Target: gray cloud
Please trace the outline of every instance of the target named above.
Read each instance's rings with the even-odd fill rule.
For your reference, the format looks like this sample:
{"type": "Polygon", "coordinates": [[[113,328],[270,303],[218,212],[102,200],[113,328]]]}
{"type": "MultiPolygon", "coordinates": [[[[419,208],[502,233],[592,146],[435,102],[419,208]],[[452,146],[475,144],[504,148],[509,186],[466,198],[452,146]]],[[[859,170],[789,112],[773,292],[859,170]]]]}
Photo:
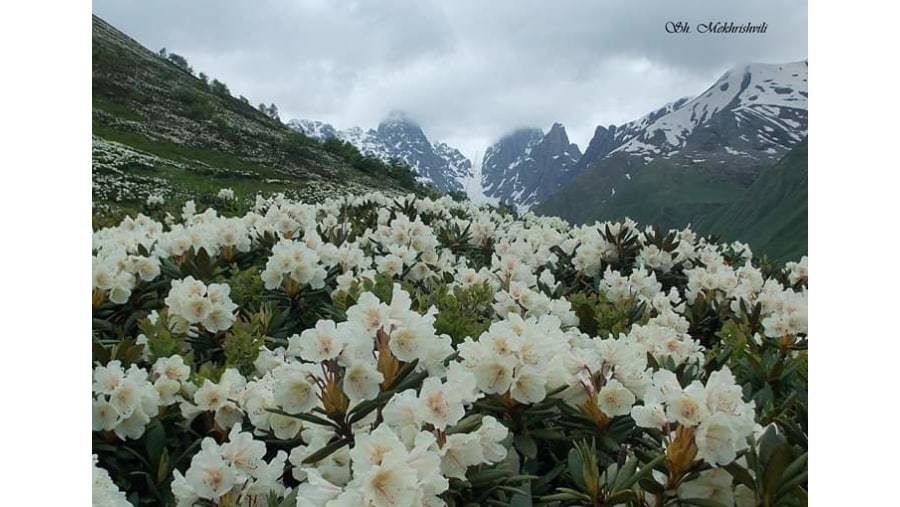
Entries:
{"type": "Polygon", "coordinates": [[[188,58],[194,69],[226,82],[234,94],[243,94],[255,102],[276,102],[284,117],[327,120],[342,129],[352,126],[372,127],[392,109],[401,109],[417,120],[432,140],[445,140],[471,156],[517,126],[535,126],[547,129],[555,120],[565,124],[573,141],[584,149],[596,125],[627,122],[682,96],[699,94],[727,69],[744,62],[788,62],[807,58],[807,1],[763,0],[754,2],[642,0],[578,1],[512,0],[385,0],[381,1],[263,0],[251,3],[210,0],[94,0],[92,11],[153,50],[165,47],[188,58]],[[766,35],[667,34],[664,29],[666,21],[685,21],[693,25],[716,20],[769,24],[766,35]]]}

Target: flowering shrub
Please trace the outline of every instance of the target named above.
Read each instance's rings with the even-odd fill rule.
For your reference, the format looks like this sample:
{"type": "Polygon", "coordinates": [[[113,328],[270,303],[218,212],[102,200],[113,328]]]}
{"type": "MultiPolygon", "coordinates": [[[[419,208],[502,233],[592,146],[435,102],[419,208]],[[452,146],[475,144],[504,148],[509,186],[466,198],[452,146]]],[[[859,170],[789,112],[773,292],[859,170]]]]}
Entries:
{"type": "Polygon", "coordinates": [[[572,227],[558,219],[513,215],[444,198],[436,200],[368,195],[309,204],[259,196],[251,212],[229,217],[230,208],[200,210],[192,200],[164,224],[142,215],[93,233],[93,435],[95,503],[128,500],[134,504],[375,506],[414,505],[805,505],[807,477],[807,258],[779,268],[757,261],[745,244],[714,244],[687,229],[665,233],[627,221],[572,227]]]}
{"type": "Polygon", "coordinates": [[[118,489],[111,479],[108,473],[104,469],[97,467],[97,456],[93,455],[93,482],[92,493],[93,505],[117,507],[127,507],[131,506],[123,492],[118,489]]]}
{"type": "Polygon", "coordinates": [[[217,194],[217,198],[226,201],[230,201],[235,199],[235,194],[232,188],[221,188],[217,194]]]}

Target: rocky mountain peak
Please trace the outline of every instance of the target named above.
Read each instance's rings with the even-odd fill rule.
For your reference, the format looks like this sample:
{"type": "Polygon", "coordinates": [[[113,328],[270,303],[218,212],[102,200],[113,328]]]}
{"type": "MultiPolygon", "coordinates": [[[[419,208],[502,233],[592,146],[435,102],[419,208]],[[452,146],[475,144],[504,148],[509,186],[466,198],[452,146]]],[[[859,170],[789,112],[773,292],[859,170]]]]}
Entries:
{"type": "Polygon", "coordinates": [[[559,123],[554,123],[551,128],[541,141],[538,148],[543,154],[550,157],[559,156],[563,156],[567,159],[573,158],[577,161],[582,155],[578,147],[574,143],[570,143],[564,126],[559,123]]]}
{"type": "Polygon", "coordinates": [[[514,204],[520,209],[527,209],[552,193],[560,185],[568,181],[570,170],[581,157],[581,153],[577,145],[570,143],[564,127],[561,123],[554,123],[546,134],[535,128],[525,128],[519,129],[505,136],[487,150],[482,165],[482,184],[485,196],[514,204]]]}
{"type": "Polygon", "coordinates": [[[334,137],[351,143],[364,154],[377,157],[386,161],[398,159],[411,167],[418,175],[421,181],[430,183],[443,191],[463,191],[467,181],[472,177],[472,163],[457,150],[442,143],[432,144],[420,126],[404,112],[394,110],[374,129],[364,130],[357,126],[344,130],[338,130],[326,123],[307,120],[291,120],[289,126],[310,136],[319,139],[334,137]]]}

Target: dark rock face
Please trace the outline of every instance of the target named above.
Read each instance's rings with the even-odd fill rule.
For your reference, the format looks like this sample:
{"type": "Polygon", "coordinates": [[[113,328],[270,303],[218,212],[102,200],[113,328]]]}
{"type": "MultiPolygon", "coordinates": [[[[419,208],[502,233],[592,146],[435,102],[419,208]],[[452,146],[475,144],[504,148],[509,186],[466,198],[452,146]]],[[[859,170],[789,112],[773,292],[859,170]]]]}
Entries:
{"type": "Polygon", "coordinates": [[[648,126],[660,118],[679,109],[687,103],[691,98],[685,97],[668,104],[650,113],[639,119],[619,126],[613,125],[596,127],[595,132],[584,154],[570,171],[571,176],[567,179],[566,183],[591,166],[606,157],[618,148],[632,140],[638,138],[648,126]]]}
{"type": "Polygon", "coordinates": [[[616,142],[616,125],[610,125],[609,127],[597,126],[593,136],[588,146],[583,155],[576,164],[573,169],[573,173],[578,173],[592,163],[604,157],[615,148],[619,145],[616,142]]]}
{"type": "Polygon", "coordinates": [[[564,127],[556,122],[545,136],[540,129],[520,129],[506,136],[486,150],[482,165],[482,183],[485,195],[509,203],[515,204],[521,209],[529,208],[553,193],[559,186],[571,180],[575,173],[573,169],[582,155],[577,145],[570,143],[564,127]]]}

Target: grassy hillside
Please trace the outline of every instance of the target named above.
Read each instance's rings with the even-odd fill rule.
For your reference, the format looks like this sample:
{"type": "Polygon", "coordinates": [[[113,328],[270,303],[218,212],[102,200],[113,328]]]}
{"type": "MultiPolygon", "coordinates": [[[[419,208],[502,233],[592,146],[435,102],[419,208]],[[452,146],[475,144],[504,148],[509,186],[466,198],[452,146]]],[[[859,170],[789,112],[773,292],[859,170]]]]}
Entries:
{"type": "Polygon", "coordinates": [[[808,147],[806,140],[797,146],[775,165],[765,170],[743,196],[722,212],[699,225],[699,230],[719,235],[726,240],[739,240],[750,244],[755,250],[782,261],[794,260],[808,253],[808,147]]]}
{"type": "Polygon", "coordinates": [[[231,187],[239,199],[259,192],[285,192],[298,198],[315,201],[341,193],[359,193],[378,190],[390,193],[428,192],[417,185],[407,169],[364,158],[345,147],[326,146],[295,132],[258,110],[245,99],[232,97],[225,84],[201,80],[190,72],[142,46],[94,15],[93,19],[92,58],[93,196],[96,210],[139,208],[149,194],[161,194],[172,203],[215,193],[222,187],[231,187]]]}
{"type": "Polygon", "coordinates": [[[535,211],[547,215],[557,215],[576,223],[585,223],[629,217],[641,223],[652,224],[665,228],[683,227],[701,217],[717,213],[740,196],[745,190],[733,179],[719,176],[715,170],[699,166],[685,166],[665,160],[656,160],[645,166],[633,168],[625,158],[611,158],[580,174],[573,182],[539,206],[535,211]]]}
{"type": "Polygon", "coordinates": [[[691,226],[702,234],[713,234],[727,241],[736,240],[750,244],[753,251],[781,261],[794,260],[807,253],[807,144],[803,141],[776,164],[762,169],[751,184],[745,174],[701,163],[693,164],[672,160],[656,160],[644,166],[638,166],[626,157],[614,157],[604,160],[585,171],[533,211],[545,215],[558,215],[574,223],[588,223],[629,217],[643,224],[652,224],[665,229],[691,226]]]}

